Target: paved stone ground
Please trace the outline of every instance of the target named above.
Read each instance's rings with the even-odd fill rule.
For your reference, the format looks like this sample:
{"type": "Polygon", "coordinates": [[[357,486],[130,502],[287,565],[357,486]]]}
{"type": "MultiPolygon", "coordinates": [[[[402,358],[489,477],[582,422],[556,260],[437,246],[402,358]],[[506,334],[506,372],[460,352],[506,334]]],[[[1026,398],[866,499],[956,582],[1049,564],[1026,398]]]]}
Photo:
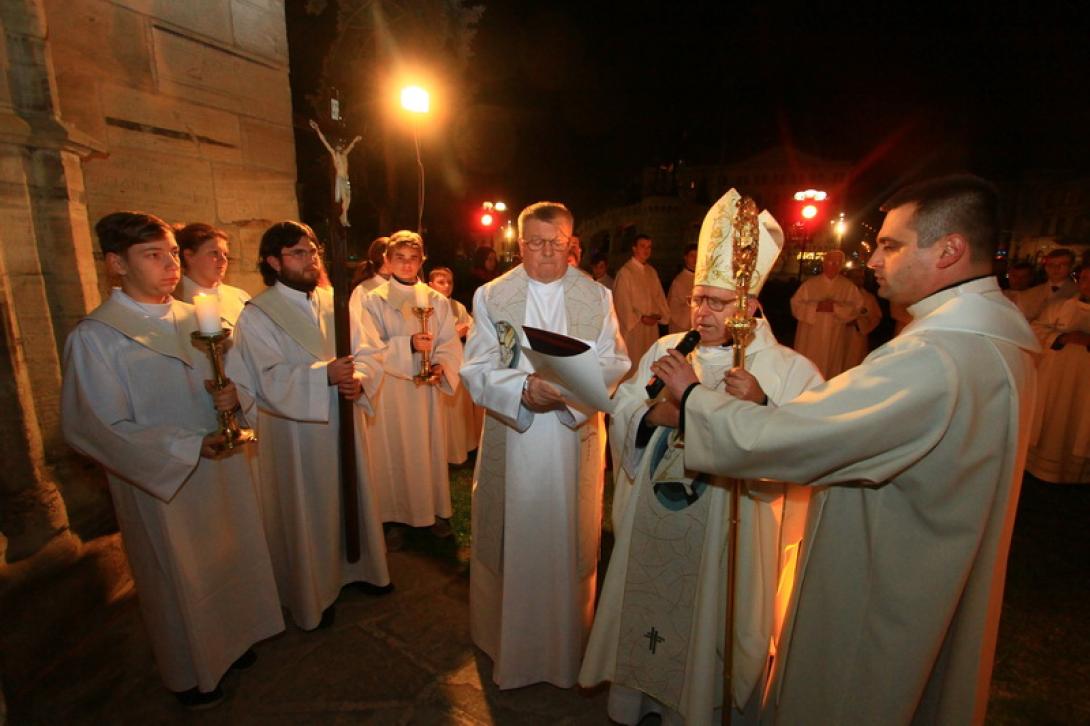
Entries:
{"type": "Polygon", "coordinates": [[[144,633],[131,583],[103,597],[107,603],[93,611],[69,613],[61,623],[41,622],[55,618],[67,588],[91,589],[123,558],[117,535],[95,541],[74,572],[47,584],[10,608],[5,621],[14,626],[0,642],[7,653],[22,652],[29,659],[19,668],[4,672],[10,723],[76,723],[337,724],[606,724],[604,689],[589,693],[543,685],[501,692],[491,682],[491,662],[471,645],[468,627],[468,578],[463,566],[415,550],[390,554],[396,592],[376,599],[345,588],[339,600],[333,628],[306,633],[290,625],[286,632],[255,646],[259,661],[251,669],[225,677],[226,703],[199,714],[182,709],[160,683],[144,633]]]}
{"type": "MultiPolygon", "coordinates": [[[[413,532],[406,551],[389,555],[397,591],[379,599],[346,589],[338,602],[337,621],[331,629],[306,633],[294,628],[255,647],[260,659],[252,669],[225,677],[226,703],[200,714],[183,710],[160,683],[144,633],[130,579],[116,575],[127,570],[117,534],[87,543],[84,556],[66,571],[19,590],[16,597],[5,597],[0,615],[0,667],[10,724],[206,723],[211,724],[607,724],[604,688],[590,693],[541,685],[501,693],[491,684],[490,662],[471,645],[468,632],[468,576],[451,539],[437,548],[430,536],[413,532]]],[[[1090,724],[1090,620],[1085,617],[1090,581],[1087,553],[1090,549],[1090,486],[1062,487],[1041,484],[1027,477],[1013,542],[988,719],[989,724],[1090,724]]]]}

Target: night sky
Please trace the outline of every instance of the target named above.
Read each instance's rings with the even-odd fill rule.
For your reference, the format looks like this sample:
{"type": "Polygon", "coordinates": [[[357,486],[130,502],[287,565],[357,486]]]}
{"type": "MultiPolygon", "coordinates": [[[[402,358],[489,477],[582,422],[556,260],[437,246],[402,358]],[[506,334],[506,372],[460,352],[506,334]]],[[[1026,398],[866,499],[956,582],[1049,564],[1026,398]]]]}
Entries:
{"type": "MultiPolygon", "coordinates": [[[[423,143],[435,177],[429,209],[432,224],[456,235],[457,222],[443,220],[488,198],[505,197],[516,207],[543,198],[563,200],[581,217],[634,199],[638,171],[649,164],[734,162],[777,143],[855,165],[846,201],[849,209],[865,210],[904,180],[927,173],[966,169],[1006,182],[1015,182],[1028,172],[1045,169],[1085,174],[1090,167],[1090,147],[1083,138],[1090,125],[1090,13],[1079,4],[1053,10],[1037,2],[1012,11],[941,9],[917,4],[895,8],[838,9],[830,4],[774,9],[767,3],[661,3],[525,2],[486,3],[466,73],[447,94],[451,108],[442,129],[423,143]]],[[[300,81],[298,42],[293,47],[293,82],[300,81]]]]}

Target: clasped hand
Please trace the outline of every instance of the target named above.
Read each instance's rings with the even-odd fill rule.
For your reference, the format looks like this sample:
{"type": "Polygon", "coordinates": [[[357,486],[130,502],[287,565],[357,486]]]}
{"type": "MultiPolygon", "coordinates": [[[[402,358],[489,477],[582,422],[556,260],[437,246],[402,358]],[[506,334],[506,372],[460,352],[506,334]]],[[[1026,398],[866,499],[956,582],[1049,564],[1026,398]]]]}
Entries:
{"type": "Polygon", "coordinates": [[[522,395],[522,404],[528,409],[536,413],[542,413],[552,410],[559,410],[565,408],[566,404],[558,390],[552,385],[535,374],[529,374],[522,395]]]}
{"type": "Polygon", "coordinates": [[[355,371],[353,357],[349,355],[331,361],[327,366],[327,378],[330,385],[336,385],[341,396],[346,400],[353,401],[359,399],[362,394],[362,376],[355,371]]]}

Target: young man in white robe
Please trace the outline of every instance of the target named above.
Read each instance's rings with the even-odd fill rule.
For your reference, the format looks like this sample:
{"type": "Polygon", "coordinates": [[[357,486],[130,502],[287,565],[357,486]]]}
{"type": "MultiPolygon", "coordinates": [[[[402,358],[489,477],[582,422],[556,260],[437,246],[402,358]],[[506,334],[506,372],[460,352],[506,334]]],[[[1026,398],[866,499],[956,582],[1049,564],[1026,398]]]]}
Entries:
{"type": "Polygon", "coordinates": [[[798,322],[793,348],[812,360],[827,380],[846,370],[851,334],[849,327],[860,315],[865,302],[858,288],[850,281],[839,274],[846,260],[841,250],[830,250],[823,259],[822,274],[804,281],[790,300],[792,314],[798,322]]]}
{"type": "MultiPolygon", "coordinates": [[[[637,374],[619,387],[609,430],[621,449],[614,496],[614,517],[620,522],[579,682],[586,687],[610,680],[609,717],[616,722],[635,725],[649,712],[661,713],[663,722],[696,726],[721,723],[727,547],[731,517],[731,480],[685,470],[682,449],[674,448],[676,430],[660,423],[662,414],[675,405],[665,396],[649,401],[645,386],[652,375],[649,367],[682,340],[682,332],[661,338],[642,358],[637,374]]],[[[756,723],[769,661],[789,595],[809,497],[806,487],[773,481],[740,481],[735,621],[732,658],[733,724],[756,723]]],[[[753,339],[745,346],[745,369],[733,369],[734,345],[726,321],[735,314],[737,293],[732,267],[732,219],[740,196],[733,188],[710,209],[700,232],[689,327],[700,332],[700,343],[690,358],[703,386],[772,408],[823,382],[810,360],[777,343],[766,320],[758,317],[753,339]]],[[[756,295],[778,257],[784,235],[768,212],[761,215],[756,281],[749,299],[751,317],[756,309],[756,295]]]]}
{"type": "MultiPolygon", "coordinates": [[[[459,465],[466,462],[470,452],[475,450],[478,446],[483,423],[483,410],[474,404],[465,386],[459,386],[453,397],[445,397],[441,399],[446,427],[447,459],[450,464],[459,465]]],[[[460,340],[464,342],[473,323],[473,319],[463,304],[452,297],[454,286],[453,270],[446,267],[437,267],[429,271],[429,286],[447,298],[452,308],[455,320],[455,330],[460,340]]]]}
{"type": "Polygon", "coordinates": [[[471,634],[474,642],[493,660],[492,679],[502,688],[515,688],[545,681],[563,688],[574,686],[593,614],[601,526],[605,435],[600,412],[588,414],[568,405],[555,387],[536,374],[520,348],[528,344],[523,333],[524,324],[579,339],[596,350],[605,387],[611,389],[630,366],[619,332],[609,290],[567,264],[567,249],[573,226],[571,211],[559,203],[541,202],[523,209],[518,221],[521,265],[476,290],[473,307],[475,323],[469,335],[461,377],[476,403],[488,411],[474,475],[470,583],[471,634]]]}
{"type": "MultiPolygon", "coordinates": [[[[417,233],[405,230],[391,234],[386,254],[391,279],[365,295],[361,287],[354,291],[349,306],[361,358],[377,357],[372,367],[381,372],[373,397],[374,408],[364,422],[368,451],[369,479],[383,522],[430,528],[437,537],[444,538],[453,534],[448,521],[452,515],[443,406],[441,399],[452,397],[459,385],[458,371],[462,362],[462,345],[455,329],[455,320],[448,299],[419,280],[420,270],[425,258],[423,240],[417,233]],[[432,308],[425,333],[413,308],[432,308]],[[424,353],[430,356],[430,379],[420,380],[424,353]]],[[[397,528],[391,530],[391,544],[397,545],[402,534],[397,528]]]]}
{"type": "Polygon", "coordinates": [[[1075,260],[1074,252],[1067,248],[1056,248],[1046,253],[1043,265],[1047,278],[1045,282],[1022,292],[1018,295],[1017,304],[1031,323],[1038,319],[1049,305],[1074,297],[1077,293],[1076,287],[1071,275],[1075,260]]]}
{"type": "Polygon", "coordinates": [[[634,374],[634,368],[643,355],[659,338],[659,324],[668,321],[670,312],[658,273],[649,263],[652,252],[652,239],[646,235],[637,235],[632,246],[632,256],[618,271],[612,288],[617,317],[628,354],[633,362],[633,368],[628,375],[634,374]]]}
{"type": "Polygon", "coordinates": [[[191,223],[176,232],[176,239],[180,249],[183,276],[176,296],[184,302],[192,304],[196,294],[214,295],[218,300],[219,310],[226,327],[233,328],[245,304],[251,297],[246,290],[223,283],[229,264],[229,242],[225,232],[203,223],[191,223]]]}
{"type": "Polygon", "coordinates": [[[356,563],[347,561],[341,485],[338,396],[356,403],[355,408],[369,409],[378,375],[375,358],[336,357],[332,294],[318,285],[320,249],[313,231],[304,224],[286,220],[268,228],[259,245],[259,267],[267,288],[248,302],[237,323],[235,349],[226,361],[229,374],[238,384],[244,409],[259,438],[258,463],[264,524],[282,602],[300,629],[309,630],[333,624],[334,605],[343,586],[351,584],[367,594],[383,594],[391,589],[381,525],[366,479],[367,468],[360,445],[356,447],[356,490],[361,555],[356,563]]]}
{"type": "Polygon", "coordinates": [[[1090,483],[1090,457],[1084,432],[1090,419],[1090,267],[1083,267],[1078,278],[1076,296],[1050,304],[1032,325],[1044,350],[1039,365],[1039,392],[1030,449],[1026,469],[1037,478],[1052,483],[1090,483]]]}
{"type": "Polygon", "coordinates": [[[692,293],[698,250],[698,244],[691,244],[686,246],[683,257],[683,269],[676,275],[671,283],[667,296],[667,301],[670,313],[669,320],[669,333],[684,332],[689,330],[691,313],[688,301],[692,293]]]}
{"type": "Polygon", "coordinates": [[[1007,559],[1034,405],[1036,340],[1018,309],[1002,293],[991,269],[998,233],[998,194],[993,186],[971,175],[926,180],[899,191],[883,206],[887,212],[869,265],[875,272],[880,296],[907,305],[913,320],[900,335],[870,354],[861,365],[777,408],[762,407],[701,386],[689,363],[673,352],[651,366],[680,404],[679,427],[684,433],[687,468],[742,479],[755,476],[825,485],[811,500],[801,564],[765,703],[766,723],[982,724],[986,710],[1007,559]]]}
{"type": "Polygon", "coordinates": [[[250,645],[284,630],[274,577],[262,530],[258,497],[244,453],[221,454],[216,411],[235,409],[238,399],[233,383],[214,391],[210,360],[190,339],[197,326],[194,307],[170,298],[180,276],[177,245],[168,225],[152,215],[120,211],[102,218],[95,227],[107,268],[120,283],[108,299],[78,324],[66,342],[62,398],[62,426],[67,443],[104,466],[144,620],[162,680],[185,707],[210,707],[223,698],[219,682],[230,666],[247,667],[255,658],[250,645]]]}

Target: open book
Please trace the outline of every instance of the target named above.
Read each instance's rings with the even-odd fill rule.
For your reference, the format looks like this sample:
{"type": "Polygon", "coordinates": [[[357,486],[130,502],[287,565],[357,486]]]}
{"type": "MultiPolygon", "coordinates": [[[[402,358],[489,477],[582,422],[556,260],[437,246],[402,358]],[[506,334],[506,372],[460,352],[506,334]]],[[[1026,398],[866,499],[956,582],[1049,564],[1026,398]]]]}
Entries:
{"type": "Polygon", "coordinates": [[[613,402],[604,382],[597,352],[593,347],[578,339],[528,326],[523,326],[523,331],[530,347],[523,346],[523,351],[539,376],[557,387],[570,405],[586,413],[597,411],[612,412],[613,402]]]}

